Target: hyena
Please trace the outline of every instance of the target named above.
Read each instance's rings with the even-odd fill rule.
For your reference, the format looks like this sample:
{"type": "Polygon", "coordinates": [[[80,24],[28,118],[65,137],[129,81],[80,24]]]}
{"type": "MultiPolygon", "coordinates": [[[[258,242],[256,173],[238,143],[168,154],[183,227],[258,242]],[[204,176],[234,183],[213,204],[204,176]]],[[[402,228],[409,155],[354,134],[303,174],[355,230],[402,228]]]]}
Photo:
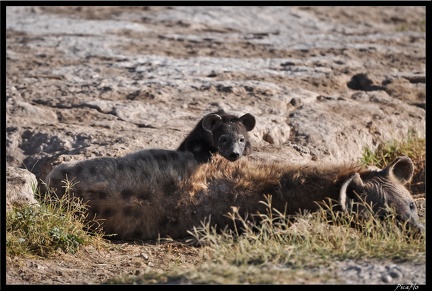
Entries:
{"type": "Polygon", "coordinates": [[[209,162],[213,154],[218,153],[230,161],[235,161],[239,159],[243,156],[251,153],[252,147],[248,132],[252,130],[255,126],[256,121],[254,116],[248,113],[239,117],[226,113],[223,109],[216,112],[208,114],[201,119],[195,127],[179,146],[177,150],[183,152],[187,151],[193,153],[197,161],[201,163],[209,162]]]}
{"type": "Polygon", "coordinates": [[[72,191],[90,205],[88,218],[102,219],[105,234],[116,234],[118,238],[147,240],[168,237],[175,239],[184,237],[189,235],[188,231],[199,226],[205,221],[220,228],[235,227],[232,219],[227,216],[235,207],[241,216],[251,218],[257,213],[266,213],[266,207],[262,202],[268,194],[272,197],[272,208],[288,215],[294,215],[305,210],[314,211],[319,209],[319,203],[332,199],[340,203],[339,210],[344,211],[351,202],[359,198],[373,205],[373,209],[378,214],[383,215],[391,208],[395,210],[398,218],[420,230],[424,230],[424,226],[420,223],[416,205],[410,193],[404,186],[413,176],[413,162],[406,156],[399,157],[382,170],[373,170],[351,165],[293,165],[280,162],[252,161],[240,160],[235,164],[217,154],[212,163],[197,163],[192,153],[160,150],[145,150],[119,158],[99,158],[68,164],[62,164],[53,169],[46,179],[47,186],[60,191],[62,178],[77,179],[72,191]]]}
{"type": "Polygon", "coordinates": [[[143,150],[120,157],[100,157],[87,160],[63,163],[55,167],[45,178],[45,184],[48,189],[47,193],[54,194],[60,198],[65,194],[66,181],[71,187],[68,191],[88,205],[87,220],[93,220],[102,221],[105,233],[118,233],[117,237],[134,238],[156,238],[161,230],[155,223],[160,225],[172,223],[176,216],[168,214],[173,210],[178,207],[177,203],[184,199],[179,197],[188,194],[181,190],[197,167],[198,163],[192,153],[158,149],[143,150]],[[161,216],[162,220],[154,219],[161,216]]]}

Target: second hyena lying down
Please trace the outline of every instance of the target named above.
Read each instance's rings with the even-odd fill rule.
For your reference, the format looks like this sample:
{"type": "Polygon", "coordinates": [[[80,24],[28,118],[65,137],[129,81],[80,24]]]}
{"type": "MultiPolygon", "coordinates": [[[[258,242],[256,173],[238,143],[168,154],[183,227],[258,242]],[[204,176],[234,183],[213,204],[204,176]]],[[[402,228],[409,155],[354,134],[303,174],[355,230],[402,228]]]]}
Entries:
{"type": "Polygon", "coordinates": [[[242,160],[232,163],[218,155],[214,161],[204,164],[198,164],[191,153],[163,150],[145,150],[118,158],[99,158],[68,164],[62,164],[53,169],[45,181],[52,189],[62,190],[62,181],[65,177],[76,182],[73,192],[89,204],[89,218],[103,219],[103,226],[106,234],[117,234],[119,238],[148,240],[163,237],[180,238],[188,235],[188,231],[206,221],[221,228],[226,226],[233,227],[233,220],[226,215],[236,206],[243,217],[259,212],[266,213],[265,205],[259,201],[265,201],[264,195],[272,195],[272,207],[285,214],[295,214],[303,210],[316,211],[319,207],[317,202],[325,201],[329,198],[340,201],[343,209],[350,199],[355,199],[354,191],[368,202],[373,202],[375,212],[384,212],[380,207],[389,206],[394,208],[399,218],[420,229],[425,229],[419,220],[415,203],[410,193],[404,186],[413,176],[413,162],[407,157],[398,157],[383,170],[374,171],[346,165],[310,166],[303,166],[242,160]]]}

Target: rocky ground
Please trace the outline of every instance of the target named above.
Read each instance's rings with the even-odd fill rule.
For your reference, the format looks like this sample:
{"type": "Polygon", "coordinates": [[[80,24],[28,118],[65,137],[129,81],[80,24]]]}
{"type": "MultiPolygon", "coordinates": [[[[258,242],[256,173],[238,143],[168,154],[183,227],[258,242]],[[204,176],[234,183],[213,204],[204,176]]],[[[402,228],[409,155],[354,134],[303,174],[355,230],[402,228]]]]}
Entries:
{"type": "MultiPolygon", "coordinates": [[[[143,7],[23,7],[6,7],[6,162],[8,166],[26,168],[40,180],[56,165],[64,161],[84,159],[99,156],[117,156],[145,148],[175,149],[202,116],[219,108],[235,114],[252,113],[257,119],[257,126],[251,133],[255,152],[248,158],[283,159],[296,163],[339,161],[358,161],[365,147],[374,150],[381,142],[406,139],[409,133],[425,137],[425,72],[426,60],[425,7],[417,6],[401,7],[295,7],[143,7]]],[[[150,269],[164,269],[167,265],[166,258],[167,248],[186,265],[193,263],[196,250],[179,243],[162,245],[146,242],[142,244],[122,243],[114,244],[111,250],[84,249],[77,255],[59,254],[57,259],[48,260],[37,258],[25,261],[7,256],[6,284],[98,284],[110,278],[128,274],[138,274],[150,269]]],[[[340,262],[332,272],[335,277],[346,278],[346,283],[375,284],[426,284],[425,265],[387,262],[340,262]]],[[[424,187],[414,194],[424,200],[424,187]]]]}

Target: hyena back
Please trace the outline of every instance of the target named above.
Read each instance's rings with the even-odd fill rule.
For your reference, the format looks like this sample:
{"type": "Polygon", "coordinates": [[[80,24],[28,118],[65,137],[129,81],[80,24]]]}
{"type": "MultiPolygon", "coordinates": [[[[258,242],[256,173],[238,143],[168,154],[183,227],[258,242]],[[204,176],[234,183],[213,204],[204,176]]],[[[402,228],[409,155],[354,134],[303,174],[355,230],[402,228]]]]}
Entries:
{"type": "Polygon", "coordinates": [[[191,153],[186,153],[169,150],[152,149],[139,151],[122,157],[102,157],[76,162],[60,164],[49,173],[45,180],[46,185],[60,197],[64,195],[64,183],[67,178],[72,187],[68,192],[78,197],[89,206],[87,220],[95,219],[101,222],[106,234],[117,235],[112,237],[133,238],[155,238],[161,235],[167,235],[171,232],[175,232],[175,224],[176,216],[173,212],[181,198],[186,192],[182,191],[184,184],[195,170],[198,164],[191,153]]]}
{"type": "Polygon", "coordinates": [[[413,163],[408,157],[398,157],[383,170],[372,170],[350,165],[314,165],[300,166],[281,163],[240,160],[234,164],[217,154],[213,163],[198,163],[190,152],[184,153],[175,151],[147,150],[121,158],[99,158],[56,167],[47,177],[47,182],[59,189],[59,180],[66,176],[76,178],[78,183],[74,186],[74,193],[89,203],[89,218],[103,219],[103,226],[106,234],[117,234],[119,238],[147,240],[165,237],[181,238],[189,235],[188,231],[200,226],[205,221],[221,229],[235,226],[235,222],[226,215],[236,208],[241,216],[251,219],[258,213],[266,213],[266,207],[262,202],[267,194],[272,197],[272,208],[288,215],[294,215],[305,210],[314,211],[319,209],[318,203],[332,199],[340,203],[339,210],[345,210],[350,201],[355,201],[359,197],[368,203],[373,203],[375,212],[385,216],[385,211],[389,206],[395,210],[398,218],[423,231],[424,227],[420,222],[416,206],[412,196],[404,186],[413,176],[413,163]]]}

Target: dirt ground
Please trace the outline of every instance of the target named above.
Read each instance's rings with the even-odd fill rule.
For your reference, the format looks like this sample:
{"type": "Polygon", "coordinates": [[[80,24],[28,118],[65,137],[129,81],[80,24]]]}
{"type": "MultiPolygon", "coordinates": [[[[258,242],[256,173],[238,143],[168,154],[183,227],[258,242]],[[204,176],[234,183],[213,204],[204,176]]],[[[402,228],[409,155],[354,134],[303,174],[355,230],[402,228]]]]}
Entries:
{"type": "MultiPolygon", "coordinates": [[[[425,111],[425,8],[420,6],[398,7],[327,7],[311,6],[275,8],[242,8],[166,7],[80,7],[46,7],[12,8],[7,15],[6,45],[7,145],[7,164],[31,169],[39,180],[55,165],[63,161],[106,155],[116,156],[142,148],[157,147],[174,148],[203,113],[218,107],[261,114],[266,123],[257,128],[253,136],[256,154],[268,153],[298,161],[338,159],[343,155],[350,159],[355,157],[340,140],[345,141],[342,130],[337,134],[341,139],[318,131],[321,122],[323,129],[328,115],[307,109],[313,97],[322,102],[352,102],[353,94],[371,94],[382,103],[383,112],[397,113],[391,121],[380,113],[362,112],[333,105],[328,120],[337,124],[345,124],[338,116],[354,116],[352,122],[362,114],[374,116],[366,129],[352,128],[360,133],[349,141],[360,148],[365,144],[375,145],[388,134],[402,137],[410,126],[418,126],[420,135],[424,133],[425,111]],[[292,32],[283,31],[291,16],[292,32]],[[287,92],[295,97],[286,101],[282,96],[287,92]],[[289,115],[293,120],[288,127],[285,121],[289,115]],[[277,130],[269,130],[273,123],[278,124],[277,130]],[[295,108],[301,108],[297,121],[295,108]],[[367,72],[367,77],[352,77],[367,72]],[[230,12],[237,8],[237,18],[230,12]],[[204,76],[211,81],[202,81],[199,76],[204,76]],[[302,149],[296,153],[293,144],[302,149]],[[333,148],[326,136],[335,144],[333,148]],[[304,128],[296,127],[303,122],[304,128]],[[317,32],[326,31],[326,36],[317,32]]],[[[6,257],[6,284],[100,284],[109,279],[130,275],[140,275],[152,270],[167,270],[170,262],[179,261],[185,267],[195,264],[199,249],[180,241],[166,243],[146,242],[114,242],[109,250],[85,247],[76,254],[59,253],[53,258],[32,258],[6,257]]],[[[400,266],[406,283],[426,284],[425,264],[405,264],[400,266]]],[[[382,284],[382,278],[357,275],[346,281],[355,284],[382,284]]],[[[425,214],[425,197],[424,185],[415,194],[425,214]]],[[[392,262],[375,262],[382,266],[392,262]]],[[[365,272],[371,269],[358,267],[365,272]]]]}

